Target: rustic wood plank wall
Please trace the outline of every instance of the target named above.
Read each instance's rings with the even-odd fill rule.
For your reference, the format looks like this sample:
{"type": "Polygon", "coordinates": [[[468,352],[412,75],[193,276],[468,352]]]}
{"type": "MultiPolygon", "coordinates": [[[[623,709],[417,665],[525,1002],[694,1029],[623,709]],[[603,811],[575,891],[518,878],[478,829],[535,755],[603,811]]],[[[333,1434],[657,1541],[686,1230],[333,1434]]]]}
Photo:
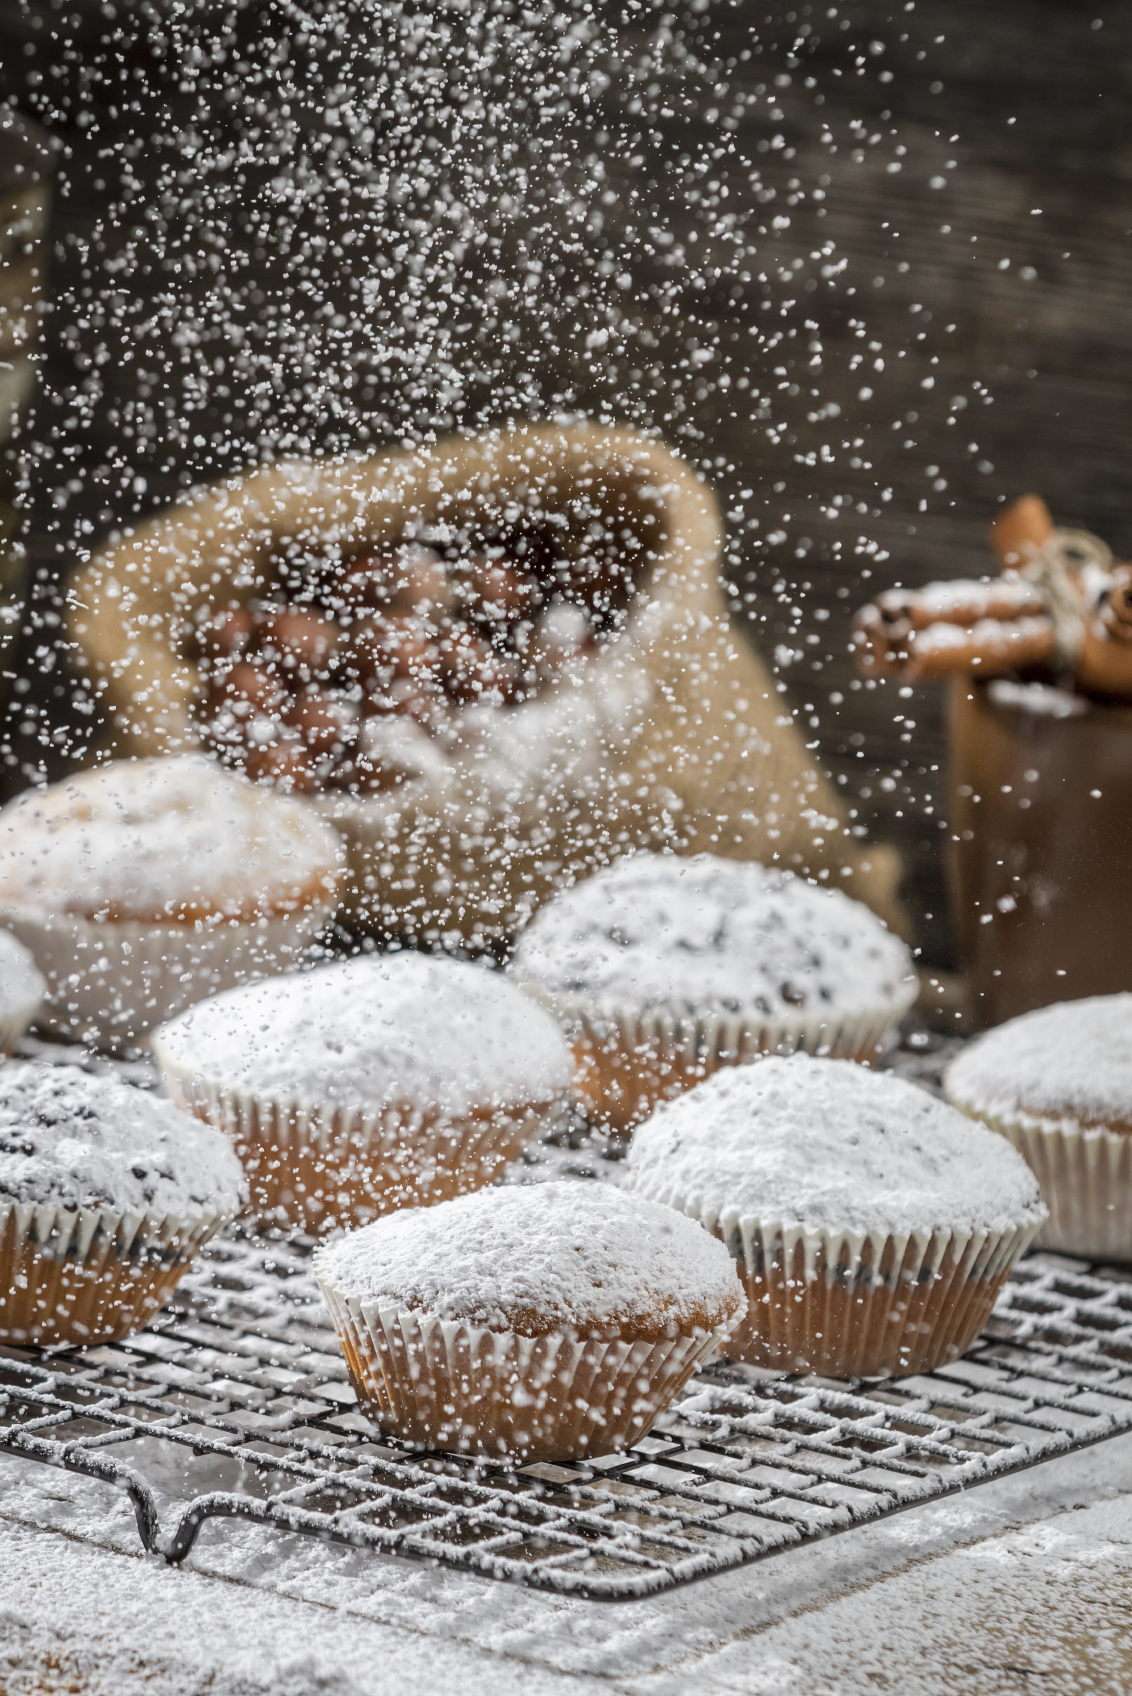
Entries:
{"type": "Polygon", "coordinates": [[[924,957],[950,963],[941,867],[946,829],[940,691],[862,687],[846,653],[850,612],[876,588],[986,570],[985,524],[1001,500],[1037,488],[1061,517],[1132,551],[1125,468],[1132,398],[1132,146],[1126,112],[1132,66],[1132,13],[1065,0],[1009,0],[975,9],[952,0],[852,0],[842,5],[691,4],[545,10],[523,35],[505,5],[448,40],[443,65],[417,39],[417,60],[488,111],[457,148],[404,54],[407,8],[339,8],[351,28],[373,30],[393,64],[370,164],[334,186],[361,144],[327,113],[337,100],[326,42],[308,58],[290,154],[267,144],[283,71],[270,71],[270,44],[282,38],[301,62],[293,16],[269,4],[162,11],[5,0],[0,9],[0,89],[67,143],[55,213],[54,293],[30,474],[28,539],[38,584],[22,662],[30,683],[11,738],[14,783],[43,761],[57,772],[96,719],[62,673],[40,676],[55,635],[55,586],[84,548],[189,483],[296,444],[334,445],[569,406],[661,429],[719,485],[728,515],[736,603],[825,763],[873,833],[902,847],[924,957]],[[305,199],[287,226],[268,212],[275,177],[303,175],[305,199]],[[469,47],[485,29],[516,52],[488,74],[469,47]],[[393,160],[403,188],[376,197],[377,164],[393,160]],[[428,206],[408,206],[424,164],[428,206]],[[359,315],[358,277],[373,283],[359,315]]]}

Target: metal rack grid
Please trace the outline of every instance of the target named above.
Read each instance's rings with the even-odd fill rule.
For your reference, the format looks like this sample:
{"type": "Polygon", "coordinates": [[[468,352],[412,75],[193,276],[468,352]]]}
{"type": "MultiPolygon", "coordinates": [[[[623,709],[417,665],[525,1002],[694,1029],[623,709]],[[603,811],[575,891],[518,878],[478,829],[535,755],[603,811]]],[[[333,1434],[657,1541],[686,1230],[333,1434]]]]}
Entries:
{"type": "Polygon", "coordinates": [[[456,1457],[416,1455],[380,1434],[359,1412],[302,1247],[231,1235],[214,1244],[151,1329],[123,1343],[51,1355],[0,1347],[0,1450],[81,1473],[128,1490],[144,1547],[172,1562],[184,1559],[207,1520],[226,1516],[599,1602],[637,1598],[750,1563],[993,1479],[1132,1428],[1132,1274],[1038,1254],[1019,1265],[982,1339],[964,1360],[922,1377],[866,1384],[779,1377],[721,1363],[700,1372],[673,1408],[632,1452],[568,1466],[534,1465],[513,1470],[456,1457]]]}

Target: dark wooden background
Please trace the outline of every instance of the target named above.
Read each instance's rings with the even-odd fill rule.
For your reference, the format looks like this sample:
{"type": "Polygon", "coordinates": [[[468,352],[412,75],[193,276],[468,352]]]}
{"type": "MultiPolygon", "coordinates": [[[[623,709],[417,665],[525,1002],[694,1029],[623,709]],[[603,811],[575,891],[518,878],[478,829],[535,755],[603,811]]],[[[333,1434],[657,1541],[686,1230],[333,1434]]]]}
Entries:
{"type": "Polygon", "coordinates": [[[984,528],[999,502],[1035,488],[1062,518],[1132,551],[1126,465],[1132,410],[1132,127],[1132,11],[1065,0],[1008,0],[978,8],[952,0],[853,0],[843,5],[692,4],[453,8],[239,0],[190,8],[1,0],[0,90],[64,141],[53,231],[52,296],[37,411],[27,439],[27,529],[35,582],[21,664],[28,686],[10,725],[9,785],[60,769],[98,733],[98,715],[55,650],[58,583],[103,535],[186,486],[275,452],[376,443],[513,417],[575,409],[656,427],[717,483],[728,517],[736,604],[828,769],[876,836],[899,843],[926,960],[952,962],[941,871],[946,825],[940,691],[861,687],[847,658],[848,617],[877,588],[987,570],[984,528]]]}

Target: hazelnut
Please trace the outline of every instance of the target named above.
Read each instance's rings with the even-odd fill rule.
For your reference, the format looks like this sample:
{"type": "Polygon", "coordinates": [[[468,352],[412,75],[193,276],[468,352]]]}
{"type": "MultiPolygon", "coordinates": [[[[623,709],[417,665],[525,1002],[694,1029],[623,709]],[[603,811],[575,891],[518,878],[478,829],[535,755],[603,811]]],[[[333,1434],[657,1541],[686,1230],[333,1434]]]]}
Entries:
{"type": "Polygon", "coordinates": [[[476,614],[493,623],[512,623],[522,617],[531,607],[536,597],[536,586],[531,579],[506,561],[483,554],[475,557],[471,562],[470,585],[480,604],[474,608],[476,614]]]}
{"type": "Polygon", "coordinates": [[[394,563],[391,555],[374,552],[359,555],[345,562],[335,576],[330,589],[330,602],[340,604],[344,608],[381,608],[386,605],[392,590],[394,578],[394,563]]]}
{"type": "Polygon", "coordinates": [[[396,715],[410,718],[421,724],[431,725],[443,714],[447,704],[447,697],[437,681],[433,680],[424,683],[412,678],[393,678],[388,680],[375,680],[373,687],[363,695],[361,709],[366,718],[396,715]]]}
{"type": "Polygon", "coordinates": [[[334,788],[346,790],[356,793],[377,793],[394,788],[406,781],[410,774],[401,766],[385,762],[361,752],[354,758],[343,762],[330,774],[329,781],[334,788]]]}
{"type": "Polygon", "coordinates": [[[310,793],[317,789],[318,783],[311,754],[296,739],[267,743],[249,750],[245,763],[246,774],[254,782],[267,784],[294,793],[310,793]]]}
{"type": "Polygon", "coordinates": [[[240,605],[213,612],[199,624],[193,634],[191,649],[194,656],[206,662],[231,658],[243,652],[250,642],[253,628],[253,615],[248,607],[240,605]]]}
{"type": "Polygon", "coordinates": [[[285,695],[277,678],[268,669],[246,660],[239,660],[218,676],[209,687],[206,710],[210,717],[226,708],[236,719],[247,719],[255,712],[270,713],[279,707],[285,695]]]}
{"type": "Polygon", "coordinates": [[[450,694],[459,699],[474,699],[496,694],[501,700],[509,698],[518,682],[518,667],[514,662],[494,653],[489,643],[466,627],[456,627],[439,640],[440,670],[450,694]]]}
{"type": "Polygon", "coordinates": [[[324,693],[311,693],[300,697],[289,705],[283,716],[283,723],[297,732],[301,743],[315,755],[329,754],[336,748],[344,749],[352,744],[357,734],[357,707],[339,697],[324,693]]]}
{"type": "Polygon", "coordinates": [[[493,654],[491,675],[477,699],[481,704],[504,705],[513,700],[520,689],[523,679],[523,668],[517,660],[509,656],[493,654]]]}
{"type": "Polygon", "coordinates": [[[273,666],[284,681],[307,680],[326,669],[340,636],[340,628],[336,622],[313,610],[290,607],[268,614],[259,619],[257,630],[257,649],[260,662],[273,666]]]}
{"type": "Polygon", "coordinates": [[[360,621],[350,630],[345,659],[347,670],[363,680],[405,678],[424,684],[436,677],[439,663],[434,630],[424,619],[375,615],[360,621]]]}
{"type": "Polygon", "coordinates": [[[398,547],[366,553],[346,562],[334,586],[344,605],[387,612],[396,616],[409,616],[415,613],[442,610],[450,604],[452,592],[444,562],[435,551],[419,544],[407,543],[398,547]]]}
{"type": "Polygon", "coordinates": [[[622,573],[619,567],[605,555],[595,551],[591,543],[585,542],[574,557],[564,564],[569,582],[576,592],[591,601],[599,595],[607,596],[614,586],[622,580],[622,573]]]}

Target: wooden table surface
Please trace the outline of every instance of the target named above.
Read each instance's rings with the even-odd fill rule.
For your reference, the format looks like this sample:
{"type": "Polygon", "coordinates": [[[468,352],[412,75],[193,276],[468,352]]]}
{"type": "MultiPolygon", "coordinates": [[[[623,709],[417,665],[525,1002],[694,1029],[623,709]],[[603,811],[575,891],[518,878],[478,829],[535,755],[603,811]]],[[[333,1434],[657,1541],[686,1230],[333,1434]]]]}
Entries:
{"type": "Polygon", "coordinates": [[[345,1696],[458,1689],[466,1696],[874,1696],[877,1691],[910,1696],[1005,1696],[1036,1689],[1058,1696],[1122,1696],[1132,1685],[1132,1437],[1126,1436],[1017,1477],[648,1602],[603,1607],[532,1594],[458,1574],[432,1573],[396,1559],[337,1550],[217,1520],[181,1570],[140,1556],[123,1498],[90,1481],[0,1456],[0,1688],[7,1696],[68,1691],[90,1696],[302,1696],[326,1690],[345,1696]]]}

